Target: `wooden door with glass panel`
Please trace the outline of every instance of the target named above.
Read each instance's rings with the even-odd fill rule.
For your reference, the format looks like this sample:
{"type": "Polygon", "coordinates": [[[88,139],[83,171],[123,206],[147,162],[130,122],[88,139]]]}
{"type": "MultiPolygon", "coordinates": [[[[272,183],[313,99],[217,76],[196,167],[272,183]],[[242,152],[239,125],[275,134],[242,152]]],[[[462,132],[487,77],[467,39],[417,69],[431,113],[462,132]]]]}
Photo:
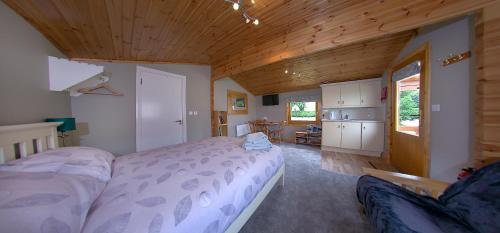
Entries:
{"type": "Polygon", "coordinates": [[[391,141],[390,154],[391,164],[404,173],[420,176],[428,176],[428,139],[427,104],[428,93],[427,89],[428,63],[428,50],[426,45],[406,58],[399,64],[392,69],[391,81],[392,83],[392,118],[391,141]]]}

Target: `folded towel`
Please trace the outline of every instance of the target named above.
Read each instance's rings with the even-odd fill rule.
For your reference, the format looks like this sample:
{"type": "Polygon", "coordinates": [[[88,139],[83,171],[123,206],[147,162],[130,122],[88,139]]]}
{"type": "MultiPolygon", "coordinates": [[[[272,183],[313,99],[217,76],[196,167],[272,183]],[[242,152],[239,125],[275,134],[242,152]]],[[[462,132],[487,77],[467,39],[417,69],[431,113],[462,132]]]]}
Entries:
{"type": "Polygon", "coordinates": [[[250,141],[246,140],[245,143],[252,144],[256,144],[269,143],[269,140],[267,139],[261,138],[263,139],[253,140],[255,141],[250,141]]]}
{"type": "Polygon", "coordinates": [[[268,140],[268,136],[261,132],[257,132],[257,133],[248,134],[246,137],[246,142],[258,142],[264,140],[268,140]]]}
{"type": "Polygon", "coordinates": [[[245,143],[244,145],[243,143],[243,147],[246,151],[255,150],[268,150],[272,148],[272,144],[271,143],[265,144],[249,144],[245,143]]]}
{"type": "Polygon", "coordinates": [[[242,146],[246,151],[253,150],[267,150],[273,147],[271,143],[268,139],[267,135],[261,132],[257,132],[259,133],[255,133],[247,135],[246,139],[242,146]]]}

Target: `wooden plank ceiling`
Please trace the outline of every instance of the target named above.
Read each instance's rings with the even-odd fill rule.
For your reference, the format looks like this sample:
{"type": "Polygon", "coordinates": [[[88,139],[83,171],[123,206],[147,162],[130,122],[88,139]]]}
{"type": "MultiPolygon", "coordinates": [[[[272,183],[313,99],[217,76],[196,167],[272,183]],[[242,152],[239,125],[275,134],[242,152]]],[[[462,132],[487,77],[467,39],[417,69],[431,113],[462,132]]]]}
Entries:
{"type": "Polygon", "coordinates": [[[496,1],[490,0],[255,0],[256,4],[249,8],[249,13],[259,18],[261,24],[257,27],[244,23],[240,12],[234,11],[229,3],[218,0],[51,0],[2,0],[9,6],[25,18],[49,39],[67,56],[74,59],[83,59],[212,64],[214,77],[222,77],[235,74],[284,59],[291,58],[385,35],[412,29],[469,12],[496,1]]]}
{"type": "Polygon", "coordinates": [[[277,93],[314,88],[318,88],[322,82],[338,82],[380,77],[402,49],[415,33],[414,31],[407,31],[359,43],[343,46],[328,50],[300,57],[285,60],[240,73],[230,77],[254,95],[261,95],[277,93]]]}

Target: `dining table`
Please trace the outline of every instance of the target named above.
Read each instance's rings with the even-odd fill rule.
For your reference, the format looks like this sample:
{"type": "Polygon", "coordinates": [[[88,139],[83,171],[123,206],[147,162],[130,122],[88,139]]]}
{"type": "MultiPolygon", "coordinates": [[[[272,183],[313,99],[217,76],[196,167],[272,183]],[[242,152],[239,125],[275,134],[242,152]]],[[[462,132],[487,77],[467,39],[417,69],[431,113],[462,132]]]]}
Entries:
{"type": "Polygon", "coordinates": [[[253,131],[256,132],[262,132],[266,134],[270,139],[271,137],[271,129],[275,127],[279,127],[282,122],[263,121],[255,121],[250,123],[253,125],[253,131]]]}

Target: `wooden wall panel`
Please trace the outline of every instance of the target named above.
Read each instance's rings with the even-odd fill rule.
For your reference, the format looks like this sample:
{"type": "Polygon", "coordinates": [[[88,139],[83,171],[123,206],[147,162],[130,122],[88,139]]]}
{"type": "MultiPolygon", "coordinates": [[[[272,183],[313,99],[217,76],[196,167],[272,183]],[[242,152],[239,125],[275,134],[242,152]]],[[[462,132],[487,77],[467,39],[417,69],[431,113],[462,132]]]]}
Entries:
{"type": "Polygon", "coordinates": [[[220,77],[231,76],[258,67],[285,59],[291,58],[323,50],[380,36],[416,28],[470,12],[490,4],[496,1],[472,1],[464,0],[442,1],[427,0],[422,1],[387,0],[385,1],[364,1],[346,7],[339,11],[330,11],[326,10],[322,21],[309,22],[305,20],[304,24],[286,32],[279,37],[272,39],[270,38],[262,43],[256,43],[246,46],[241,50],[228,50],[233,52],[222,60],[215,60],[214,77],[220,77]]]}
{"type": "Polygon", "coordinates": [[[475,28],[476,32],[475,51],[477,56],[476,63],[475,102],[475,158],[476,166],[480,167],[493,160],[500,160],[500,55],[500,2],[484,9],[477,14],[475,28]]]}
{"type": "Polygon", "coordinates": [[[256,95],[261,95],[286,92],[314,88],[319,88],[319,85],[324,82],[337,82],[348,81],[380,77],[388,67],[390,62],[395,59],[397,55],[415,33],[411,31],[395,34],[363,42],[340,47],[308,55],[282,61],[267,65],[232,76],[231,78],[253,94],[256,95]],[[288,69],[288,75],[284,72],[288,69]]]}
{"type": "Polygon", "coordinates": [[[259,18],[261,24],[256,27],[251,24],[245,24],[240,12],[235,12],[229,3],[222,0],[95,0],[91,1],[39,0],[2,0],[9,6],[26,19],[70,58],[77,60],[93,60],[130,61],[154,63],[159,62],[209,64],[214,66],[214,76],[218,78],[233,75],[282,60],[301,56],[416,28],[478,9],[499,0],[334,0],[255,0],[255,6],[246,0],[250,14],[259,18]]]}

